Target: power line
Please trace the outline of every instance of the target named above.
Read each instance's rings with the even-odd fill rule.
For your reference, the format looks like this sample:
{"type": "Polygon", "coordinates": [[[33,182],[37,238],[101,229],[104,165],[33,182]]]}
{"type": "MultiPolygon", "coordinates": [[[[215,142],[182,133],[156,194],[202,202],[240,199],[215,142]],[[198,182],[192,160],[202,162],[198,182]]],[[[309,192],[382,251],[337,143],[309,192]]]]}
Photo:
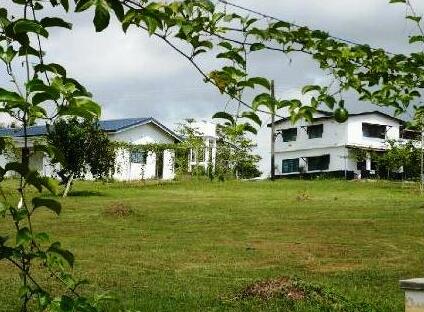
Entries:
{"type": "MultiPolygon", "coordinates": [[[[277,21],[286,23],[294,27],[300,28],[307,27],[295,23],[286,21],[271,15],[266,14],[246,7],[226,1],[227,0],[216,0],[219,2],[225,5],[227,5],[259,16],[277,21]]],[[[348,39],[346,39],[328,34],[329,38],[331,38],[337,41],[345,43],[352,45],[360,46],[364,46],[366,44],[362,44],[348,39]]],[[[378,48],[370,47],[370,49],[375,50],[384,50],[387,54],[394,55],[395,55],[395,53],[389,52],[381,48],[378,48]]]]}

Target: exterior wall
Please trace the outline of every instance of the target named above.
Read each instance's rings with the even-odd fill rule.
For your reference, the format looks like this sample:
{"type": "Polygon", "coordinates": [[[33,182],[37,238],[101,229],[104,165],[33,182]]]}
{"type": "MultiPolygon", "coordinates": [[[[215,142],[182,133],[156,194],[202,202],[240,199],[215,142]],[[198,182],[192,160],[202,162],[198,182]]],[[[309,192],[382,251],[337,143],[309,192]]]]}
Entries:
{"type": "MultiPolygon", "coordinates": [[[[130,162],[130,152],[125,150],[119,150],[116,156],[116,168],[114,178],[121,181],[147,179],[152,179],[157,177],[158,173],[156,171],[157,157],[155,153],[149,152],[145,164],[133,163],[130,162]]],[[[108,135],[112,141],[141,145],[146,144],[173,144],[175,139],[170,135],[155,125],[150,123],[121,131],[108,135]]],[[[33,155],[30,160],[30,166],[32,170],[36,170],[45,176],[56,177],[55,173],[60,166],[52,164],[49,158],[45,156],[40,152],[33,155]]],[[[169,180],[175,178],[174,163],[174,151],[168,150],[163,153],[163,171],[158,175],[164,179],[169,180]]],[[[9,159],[4,155],[0,155],[0,166],[4,167],[6,163],[15,160],[9,159]]],[[[22,146],[21,140],[16,137],[15,142],[17,146],[22,146]]],[[[90,180],[93,178],[89,172],[84,179],[90,180]]],[[[13,173],[8,173],[8,176],[13,176],[13,173]]],[[[33,146],[31,141],[29,145],[33,146]]]]}
{"type": "MultiPolygon", "coordinates": [[[[386,150],[388,147],[387,140],[399,140],[400,134],[400,125],[398,121],[378,114],[371,113],[366,115],[350,116],[347,122],[341,124],[332,119],[328,118],[317,120],[311,123],[304,121],[300,121],[294,125],[289,121],[285,121],[277,124],[276,131],[293,128],[297,128],[297,137],[296,141],[290,142],[284,142],[280,134],[276,139],[276,162],[275,175],[282,175],[282,163],[283,159],[294,159],[299,158],[299,167],[304,167],[307,173],[316,173],[307,171],[307,164],[305,160],[308,157],[313,157],[325,155],[330,155],[330,162],[328,170],[317,172],[350,171],[360,175],[356,161],[349,157],[349,147],[355,147],[382,150],[386,150]],[[362,123],[378,124],[387,126],[386,139],[370,138],[363,136],[362,127],[362,123]],[[322,138],[309,139],[307,132],[307,126],[323,124],[323,133],[322,138]]],[[[367,162],[367,169],[370,170],[371,164],[370,158],[367,162]]]]}
{"type": "Polygon", "coordinates": [[[217,145],[217,139],[218,139],[216,131],[216,124],[210,122],[204,121],[196,122],[192,124],[193,129],[199,132],[202,137],[204,144],[205,148],[204,150],[204,154],[202,158],[205,161],[199,161],[199,157],[191,157],[194,151],[190,151],[189,160],[189,172],[191,172],[193,167],[198,166],[203,166],[206,172],[210,164],[214,170],[215,169],[216,159],[217,149],[216,151],[217,145]]]}
{"type": "Polygon", "coordinates": [[[298,151],[324,148],[345,146],[347,143],[347,123],[340,124],[333,120],[323,120],[310,123],[303,121],[294,125],[289,122],[285,122],[281,125],[277,125],[277,130],[280,130],[292,128],[297,128],[297,140],[292,142],[284,142],[282,137],[280,134],[276,139],[276,153],[284,153],[292,151],[298,151]],[[323,123],[323,134],[322,138],[309,139],[307,134],[306,127],[310,125],[318,125],[323,123]]]}
{"type": "MultiPolygon", "coordinates": [[[[133,163],[130,162],[130,152],[122,150],[117,153],[116,162],[117,166],[114,178],[121,181],[128,180],[153,179],[157,176],[156,167],[156,162],[157,158],[155,153],[149,152],[145,164],[133,163]]],[[[164,144],[170,144],[174,143],[174,139],[172,137],[156,126],[151,124],[148,124],[140,126],[120,132],[109,135],[112,141],[122,142],[139,145],[159,143],[164,144]]],[[[165,179],[169,180],[175,177],[173,153],[172,151],[164,151],[163,167],[163,171],[160,175],[165,179]]]]}
{"type": "Polygon", "coordinates": [[[369,114],[371,115],[354,116],[350,117],[347,122],[348,127],[347,138],[347,144],[357,146],[369,147],[377,149],[386,149],[388,145],[384,142],[387,140],[399,140],[400,136],[400,127],[399,122],[392,119],[388,118],[375,114],[369,114]],[[362,132],[362,123],[366,123],[383,125],[387,125],[388,127],[386,134],[386,140],[383,139],[363,137],[362,132]]]}
{"type": "MultiPolygon", "coordinates": [[[[306,150],[298,151],[292,151],[281,153],[277,153],[275,157],[275,165],[276,163],[275,174],[278,175],[283,175],[282,167],[282,163],[284,159],[294,159],[299,158],[299,167],[305,167],[305,172],[310,173],[328,172],[337,171],[356,171],[356,162],[348,158],[348,149],[345,147],[330,147],[328,148],[314,148],[306,150]],[[322,156],[324,155],[330,155],[330,161],[328,170],[319,171],[307,171],[307,165],[306,158],[311,157],[322,156]]],[[[294,174],[300,174],[299,173],[292,173],[294,174]]]]}

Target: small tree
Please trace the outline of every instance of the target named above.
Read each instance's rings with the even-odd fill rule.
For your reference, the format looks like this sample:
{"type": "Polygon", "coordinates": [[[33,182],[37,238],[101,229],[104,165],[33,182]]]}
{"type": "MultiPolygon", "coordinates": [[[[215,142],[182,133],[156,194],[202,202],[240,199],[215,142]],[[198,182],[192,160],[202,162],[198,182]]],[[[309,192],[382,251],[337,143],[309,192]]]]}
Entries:
{"type": "MultiPolygon", "coordinates": [[[[230,175],[239,178],[245,179],[257,177],[262,174],[258,168],[258,163],[261,159],[260,156],[253,154],[253,150],[256,146],[246,135],[247,132],[256,133],[256,129],[248,122],[237,124],[237,120],[231,115],[227,113],[221,112],[217,114],[213,117],[228,120],[223,124],[218,126],[218,136],[220,137],[217,148],[216,165],[216,173],[219,177],[221,179],[227,175],[230,175]]],[[[251,120],[260,124],[260,121],[256,114],[252,113],[244,113],[243,115],[237,117],[251,120]]]]}
{"type": "Polygon", "coordinates": [[[115,165],[115,150],[106,133],[100,129],[98,123],[91,120],[81,120],[77,118],[60,119],[54,123],[54,125],[48,128],[48,132],[47,139],[49,144],[56,147],[63,156],[64,162],[57,172],[58,175],[66,186],[63,196],[66,197],[75,178],[83,178],[89,171],[94,178],[101,179],[110,177],[114,173],[115,165]]]}
{"type": "Polygon", "coordinates": [[[412,121],[408,123],[407,127],[414,130],[419,131],[421,134],[420,160],[420,190],[422,195],[424,191],[424,106],[419,106],[421,107],[415,107],[415,113],[414,117],[412,121]]]}

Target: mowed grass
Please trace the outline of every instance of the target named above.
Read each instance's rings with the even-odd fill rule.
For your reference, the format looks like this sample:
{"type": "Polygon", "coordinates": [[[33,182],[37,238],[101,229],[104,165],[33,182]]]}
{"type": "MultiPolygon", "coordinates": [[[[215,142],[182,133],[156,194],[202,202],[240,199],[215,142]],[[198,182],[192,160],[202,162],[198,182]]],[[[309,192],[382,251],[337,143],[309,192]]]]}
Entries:
{"type": "MultiPolygon", "coordinates": [[[[286,276],[299,278],[308,283],[313,283],[342,296],[356,304],[367,304],[376,311],[403,311],[403,294],[398,285],[399,279],[424,276],[424,202],[414,186],[409,184],[377,182],[315,181],[281,181],[273,182],[228,182],[188,181],[165,184],[119,183],[108,184],[89,182],[78,182],[74,188],[75,195],[63,200],[63,213],[58,219],[48,212],[42,212],[36,217],[35,226],[37,230],[50,232],[52,240],[58,240],[75,253],[77,261],[74,269],[76,276],[88,278],[91,283],[85,290],[90,293],[109,293],[119,299],[107,305],[107,311],[131,310],[156,311],[333,311],[333,308],[308,300],[295,302],[279,297],[266,301],[255,298],[239,299],[238,294],[247,286],[258,281],[286,276]],[[128,206],[134,213],[123,217],[111,215],[114,206],[128,206]]],[[[0,261],[0,311],[16,311],[19,285],[16,269],[0,261]]],[[[10,227],[4,220],[0,220],[0,234],[10,227]]]]}

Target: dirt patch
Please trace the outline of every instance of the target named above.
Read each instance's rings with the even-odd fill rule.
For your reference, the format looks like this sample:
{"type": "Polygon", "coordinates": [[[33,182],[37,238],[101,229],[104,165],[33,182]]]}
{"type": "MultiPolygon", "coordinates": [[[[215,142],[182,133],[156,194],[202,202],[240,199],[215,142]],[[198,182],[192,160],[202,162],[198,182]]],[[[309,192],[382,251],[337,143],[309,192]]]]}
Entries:
{"type": "Polygon", "coordinates": [[[275,297],[282,296],[292,300],[297,301],[305,299],[306,294],[304,290],[296,286],[289,278],[283,277],[282,278],[266,280],[267,281],[261,281],[253,284],[244,289],[241,293],[241,298],[255,297],[259,298],[263,300],[268,300],[275,297]]]}
{"type": "Polygon", "coordinates": [[[119,202],[116,202],[111,204],[105,209],[104,213],[106,216],[117,217],[123,218],[128,217],[134,214],[134,211],[127,205],[123,203],[119,202]]]}

